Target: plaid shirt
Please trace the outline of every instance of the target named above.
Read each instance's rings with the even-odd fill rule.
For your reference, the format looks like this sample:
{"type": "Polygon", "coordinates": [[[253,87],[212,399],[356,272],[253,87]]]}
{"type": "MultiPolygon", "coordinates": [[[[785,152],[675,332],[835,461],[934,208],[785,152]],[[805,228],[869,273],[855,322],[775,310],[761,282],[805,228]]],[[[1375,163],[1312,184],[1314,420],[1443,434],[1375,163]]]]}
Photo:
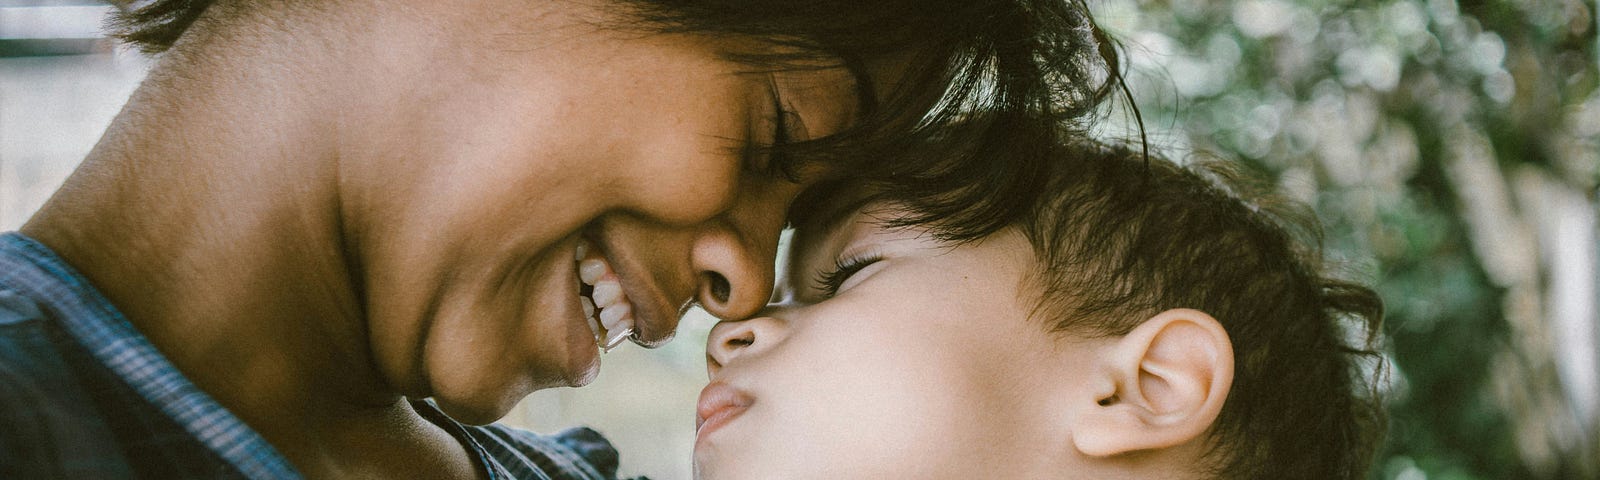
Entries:
{"type": "MultiPolygon", "coordinates": [[[[301,476],[266,440],[185,378],[88,282],[47,247],[17,233],[0,234],[0,479],[34,478],[293,479],[301,476]]],[[[617,453],[599,433],[579,427],[548,437],[501,426],[471,427],[452,421],[429,402],[413,401],[413,406],[428,420],[442,427],[470,450],[490,479],[613,479],[617,466],[617,453]]]]}

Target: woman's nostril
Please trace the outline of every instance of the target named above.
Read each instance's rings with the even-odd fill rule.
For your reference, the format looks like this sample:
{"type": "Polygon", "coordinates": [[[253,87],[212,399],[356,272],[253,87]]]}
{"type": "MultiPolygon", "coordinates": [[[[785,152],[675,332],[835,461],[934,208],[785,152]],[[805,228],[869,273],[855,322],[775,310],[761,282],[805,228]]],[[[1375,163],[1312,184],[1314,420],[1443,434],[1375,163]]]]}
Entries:
{"type": "Polygon", "coordinates": [[[708,272],[704,274],[708,278],[709,290],[713,300],[719,304],[727,304],[731,295],[731,284],[725,276],[715,272],[708,272]]]}
{"type": "Polygon", "coordinates": [[[727,345],[731,347],[746,347],[754,344],[754,340],[753,337],[747,336],[738,337],[732,338],[727,341],[727,345]]]}

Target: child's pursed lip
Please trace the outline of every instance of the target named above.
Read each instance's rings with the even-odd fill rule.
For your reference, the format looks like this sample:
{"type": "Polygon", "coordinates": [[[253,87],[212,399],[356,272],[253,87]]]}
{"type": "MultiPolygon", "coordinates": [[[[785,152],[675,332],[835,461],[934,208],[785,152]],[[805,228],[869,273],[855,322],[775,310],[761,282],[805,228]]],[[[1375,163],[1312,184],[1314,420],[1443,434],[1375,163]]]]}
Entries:
{"type": "Polygon", "coordinates": [[[697,441],[744,412],[748,407],[754,403],[754,399],[747,393],[719,380],[707,385],[701,392],[697,406],[696,425],[697,441]]]}

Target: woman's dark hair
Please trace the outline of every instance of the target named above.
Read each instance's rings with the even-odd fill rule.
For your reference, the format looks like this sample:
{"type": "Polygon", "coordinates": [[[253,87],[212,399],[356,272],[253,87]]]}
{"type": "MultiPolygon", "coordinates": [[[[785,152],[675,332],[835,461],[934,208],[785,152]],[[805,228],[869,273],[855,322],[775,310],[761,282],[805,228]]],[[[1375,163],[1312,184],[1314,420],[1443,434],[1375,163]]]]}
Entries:
{"type": "Polygon", "coordinates": [[[1326,271],[1318,223],[1308,209],[1251,186],[1232,164],[1212,161],[1186,167],[1117,146],[1078,141],[1065,143],[1055,157],[1062,159],[1048,177],[1048,195],[1019,226],[1031,243],[1040,262],[1035,273],[1042,295],[1037,313],[1052,331],[1092,337],[1121,336],[1161,311],[1189,307],[1209,313],[1224,326],[1234,347],[1234,383],[1211,433],[1210,466],[1217,479],[1364,479],[1386,425],[1379,390],[1384,360],[1376,350],[1383,309],[1380,297],[1368,287],[1333,277],[1326,271]]]}
{"type": "MultiPolygon", "coordinates": [[[[779,54],[739,57],[745,63],[778,67],[836,59],[857,72],[864,59],[906,58],[906,71],[894,92],[869,92],[865,118],[853,129],[816,141],[777,146],[780,169],[806,160],[848,165],[849,182],[867,183],[876,194],[873,199],[905,204],[914,214],[895,221],[896,225],[933,225],[935,234],[944,240],[965,241],[981,237],[1012,223],[1040,191],[1049,159],[1034,149],[1059,136],[1080,134],[1121,79],[1118,55],[1081,0],[624,0],[642,20],[670,31],[723,33],[757,38],[782,47],[779,54]]],[[[800,198],[793,216],[802,224],[812,200],[800,198]]]]}
{"type": "MultiPolygon", "coordinates": [[[[793,176],[797,164],[820,161],[842,166],[843,174],[876,187],[878,198],[908,205],[916,214],[899,223],[933,225],[942,239],[962,241],[980,237],[1015,222],[1041,189],[1047,165],[1041,152],[1029,150],[1061,135],[1079,133],[1121,80],[1117,52],[1095,24],[1083,0],[613,0],[617,9],[632,21],[624,27],[659,32],[707,33],[752,38],[779,47],[766,54],[731,53],[738,60],[758,68],[816,68],[819,61],[847,67],[857,75],[865,109],[857,126],[822,139],[772,146],[774,172],[793,176]],[[872,92],[863,64],[888,59],[904,64],[904,72],[890,91],[872,92]]],[[[112,20],[114,35],[152,53],[166,50],[216,0],[119,0],[123,8],[112,20]]],[[[807,200],[796,201],[795,217],[807,216],[807,200]]]]}

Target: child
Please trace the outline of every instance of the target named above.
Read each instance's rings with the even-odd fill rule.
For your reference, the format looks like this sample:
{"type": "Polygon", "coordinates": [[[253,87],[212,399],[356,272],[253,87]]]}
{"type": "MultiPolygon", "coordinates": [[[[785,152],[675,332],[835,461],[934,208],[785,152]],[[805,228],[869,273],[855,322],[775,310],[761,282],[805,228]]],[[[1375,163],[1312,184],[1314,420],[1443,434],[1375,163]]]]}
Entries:
{"type": "Polygon", "coordinates": [[[756,318],[716,325],[707,348],[711,382],[700,395],[695,470],[703,480],[736,479],[948,478],[953,479],[1134,478],[1363,479],[1385,423],[1375,386],[1382,359],[1372,350],[1381,316],[1380,298],[1368,288],[1326,277],[1316,244],[1296,240],[1303,231],[1267,203],[1242,201],[1219,166],[1190,169],[1113,146],[1078,143],[1055,147],[1056,171],[1042,181],[1039,197],[1007,227],[969,242],[942,242],[943,231],[891,226],[912,212],[866,194],[835,196],[840,218],[800,222],[780,299],[756,318]]]}

